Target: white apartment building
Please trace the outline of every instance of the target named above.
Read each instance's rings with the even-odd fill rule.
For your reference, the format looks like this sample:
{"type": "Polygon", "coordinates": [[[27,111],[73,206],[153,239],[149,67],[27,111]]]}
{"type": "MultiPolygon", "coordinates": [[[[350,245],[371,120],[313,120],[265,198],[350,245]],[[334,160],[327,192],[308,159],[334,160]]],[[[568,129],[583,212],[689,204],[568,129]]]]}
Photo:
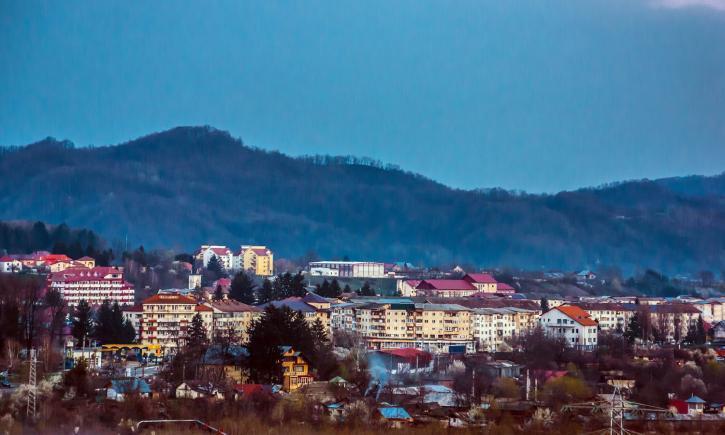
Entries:
{"type": "Polygon", "coordinates": [[[58,290],[69,306],[73,307],[81,300],[85,300],[91,305],[100,305],[106,300],[117,302],[121,305],[133,305],[135,296],[134,287],[123,279],[123,268],[107,267],[96,267],[90,268],[80,267],[66,269],[62,271],[51,273],[48,278],[48,288],[58,290]]]}
{"type": "Polygon", "coordinates": [[[172,354],[185,344],[187,330],[196,313],[200,314],[210,337],[213,329],[213,309],[207,306],[197,304],[195,298],[172,293],[160,293],[152,296],[144,300],[141,304],[143,310],[140,325],[140,336],[142,344],[160,344],[166,354],[172,354]]]}
{"type": "Polygon", "coordinates": [[[590,317],[588,313],[578,307],[574,306],[563,305],[550,310],[540,316],[539,322],[541,326],[547,334],[554,336],[559,336],[564,338],[568,346],[574,347],[579,349],[590,350],[597,346],[597,323],[590,317]]]}
{"type": "Polygon", "coordinates": [[[512,307],[507,307],[503,308],[483,308],[473,309],[471,317],[473,336],[480,351],[494,352],[498,351],[501,345],[519,335],[534,329],[538,323],[539,313],[538,311],[512,307]]]}
{"type": "Polygon", "coordinates": [[[212,257],[216,256],[221,263],[225,270],[230,270],[234,269],[234,256],[232,252],[228,247],[221,245],[202,245],[195,255],[196,259],[202,262],[203,267],[207,267],[212,257]]]}

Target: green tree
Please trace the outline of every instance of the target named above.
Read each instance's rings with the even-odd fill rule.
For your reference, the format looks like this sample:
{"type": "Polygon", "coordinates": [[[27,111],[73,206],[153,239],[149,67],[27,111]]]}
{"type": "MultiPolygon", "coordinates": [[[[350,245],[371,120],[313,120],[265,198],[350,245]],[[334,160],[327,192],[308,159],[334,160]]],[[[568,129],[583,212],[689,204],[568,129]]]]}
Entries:
{"type": "Polygon", "coordinates": [[[304,277],[301,272],[297,272],[291,279],[290,286],[290,292],[291,296],[304,297],[307,293],[306,283],[304,277]]]}
{"type": "Polygon", "coordinates": [[[272,301],[274,296],[274,289],[272,284],[270,280],[265,278],[261,287],[258,292],[257,296],[257,300],[259,304],[263,304],[272,301]]]}
{"type": "Polygon", "coordinates": [[[44,298],[44,305],[48,308],[50,315],[49,336],[51,345],[55,344],[55,338],[60,334],[66,311],[66,304],[60,292],[55,289],[49,289],[44,298]]]}
{"type": "Polygon", "coordinates": [[[217,279],[224,275],[224,269],[222,263],[216,255],[212,255],[212,256],[208,262],[206,268],[208,271],[214,273],[217,279]]]}
{"type": "Polygon", "coordinates": [[[215,301],[220,301],[224,299],[224,293],[222,288],[221,285],[217,285],[217,286],[213,295],[212,299],[215,301]]]}
{"type": "Polygon", "coordinates": [[[255,292],[256,286],[253,280],[243,271],[239,271],[234,277],[231,283],[229,297],[240,302],[251,305],[255,303],[255,292]]]}
{"type": "Polygon", "coordinates": [[[109,300],[105,300],[98,309],[96,313],[96,320],[93,337],[102,344],[106,344],[114,342],[114,332],[113,315],[109,300]]]}
{"type": "Polygon", "coordinates": [[[624,336],[627,340],[630,345],[634,343],[636,339],[642,337],[642,326],[640,320],[641,315],[639,311],[633,314],[630,318],[629,322],[624,333],[624,336]]]}
{"type": "Polygon", "coordinates": [[[376,292],[373,290],[368,281],[365,281],[365,282],[362,287],[358,290],[358,295],[363,296],[376,296],[376,292]]]}
{"type": "Polygon", "coordinates": [[[192,319],[190,326],[188,327],[186,345],[192,348],[200,348],[208,343],[208,338],[207,331],[200,313],[196,313],[192,319]]]}
{"type": "Polygon", "coordinates": [[[280,362],[281,355],[280,346],[291,346],[309,360],[315,353],[315,342],[310,328],[302,313],[291,311],[288,307],[276,308],[270,305],[265,310],[261,317],[252,323],[249,329],[249,359],[250,377],[257,382],[268,383],[280,383],[282,374],[280,362]]]}
{"type": "Polygon", "coordinates": [[[540,305],[542,313],[545,313],[549,311],[549,303],[547,298],[546,297],[542,297],[540,301],[540,305]]]}
{"type": "Polygon", "coordinates": [[[84,339],[89,339],[93,333],[93,319],[91,307],[83,298],[74,309],[71,332],[73,337],[76,339],[79,344],[82,344],[84,339]]]}

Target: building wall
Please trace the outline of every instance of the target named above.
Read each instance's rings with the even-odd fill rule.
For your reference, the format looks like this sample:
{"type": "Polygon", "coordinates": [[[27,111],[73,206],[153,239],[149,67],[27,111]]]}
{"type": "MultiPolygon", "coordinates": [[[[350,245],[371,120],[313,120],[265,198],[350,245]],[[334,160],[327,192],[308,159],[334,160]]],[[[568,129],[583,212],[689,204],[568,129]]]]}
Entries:
{"type": "Polygon", "coordinates": [[[547,334],[564,337],[568,346],[582,348],[589,348],[596,347],[597,343],[597,326],[584,326],[569,317],[559,310],[553,309],[542,315],[539,322],[547,334]]]}

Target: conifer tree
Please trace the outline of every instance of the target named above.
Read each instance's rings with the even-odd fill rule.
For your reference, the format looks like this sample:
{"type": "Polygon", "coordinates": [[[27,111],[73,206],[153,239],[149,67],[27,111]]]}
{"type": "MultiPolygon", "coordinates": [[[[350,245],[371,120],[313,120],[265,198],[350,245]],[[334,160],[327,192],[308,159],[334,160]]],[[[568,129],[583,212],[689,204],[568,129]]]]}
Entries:
{"type": "Polygon", "coordinates": [[[243,271],[241,271],[236,274],[232,280],[230,288],[229,297],[240,302],[251,305],[255,303],[255,290],[256,286],[253,280],[243,271]]]}
{"type": "Polygon", "coordinates": [[[91,307],[86,301],[82,299],[75,308],[73,315],[72,327],[71,332],[74,338],[82,345],[84,339],[89,339],[93,333],[93,319],[91,307]]]}

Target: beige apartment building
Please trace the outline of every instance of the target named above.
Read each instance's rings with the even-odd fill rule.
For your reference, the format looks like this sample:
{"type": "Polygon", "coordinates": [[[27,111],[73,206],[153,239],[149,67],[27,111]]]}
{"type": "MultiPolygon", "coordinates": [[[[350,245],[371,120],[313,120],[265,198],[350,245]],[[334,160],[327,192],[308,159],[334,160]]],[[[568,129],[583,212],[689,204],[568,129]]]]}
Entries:
{"type": "Polygon", "coordinates": [[[173,355],[185,342],[187,329],[196,313],[200,314],[207,330],[211,334],[213,327],[213,309],[204,305],[198,305],[192,297],[176,294],[156,294],[146,299],[141,303],[142,311],[139,329],[139,336],[143,344],[157,344],[163,347],[164,353],[173,355]]]}

